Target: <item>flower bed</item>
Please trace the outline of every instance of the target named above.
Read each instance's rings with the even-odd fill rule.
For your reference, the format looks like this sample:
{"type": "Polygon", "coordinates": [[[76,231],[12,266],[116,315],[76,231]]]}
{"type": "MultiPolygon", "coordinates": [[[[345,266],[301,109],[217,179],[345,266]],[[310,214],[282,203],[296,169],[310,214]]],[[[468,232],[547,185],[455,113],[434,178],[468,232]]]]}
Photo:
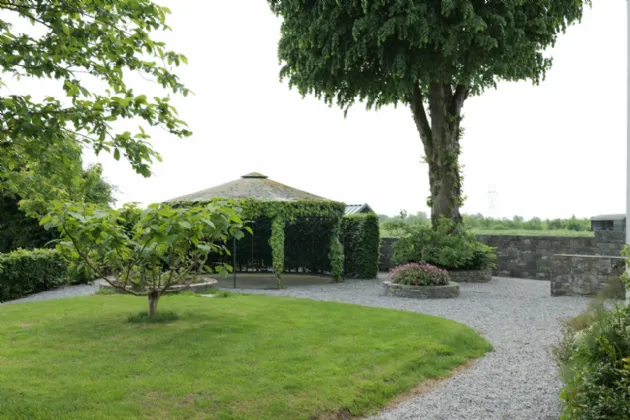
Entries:
{"type": "Polygon", "coordinates": [[[385,294],[391,296],[415,298],[451,298],[459,296],[459,283],[451,282],[448,272],[429,264],[423,263],[408,263],[390,270],[388,281],[384,282],[385,294]]]}

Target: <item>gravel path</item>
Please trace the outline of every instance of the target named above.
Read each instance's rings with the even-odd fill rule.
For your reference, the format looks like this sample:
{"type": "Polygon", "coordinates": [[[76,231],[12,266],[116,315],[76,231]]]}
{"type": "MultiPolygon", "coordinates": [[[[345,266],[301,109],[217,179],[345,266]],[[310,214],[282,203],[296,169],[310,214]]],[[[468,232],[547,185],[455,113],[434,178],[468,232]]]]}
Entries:
{"type": "Polygon", "coordinates": [[[578,315],[586,306],[589,299],[576,297],[550,297],[549,282],[529,280],[495,278],[488,284],[462,284],[460,298],[448,300],[418,300],[382,296],[379,281],[349,281],[339,284],[321,286],[307,286],[284,290],[234,290],[249,293],[258,293],[351,303],[420,312],[452,319],[469,325],[487,338],[494,345],[494,351],[478,361],[470,368],[448,379],[429,392],[409,400],[371,419],[374,420],[400,420],[411,419],[434,420],[558,420],[560,405],[558,395],[561,385],[550,352],[560,333],[559,319],[578,315]]]}
{"type": "Polygon", "coordinates": [[[0,303],[0,306],[4,304],[10,304],[28,302],[40,301],[58,299],[80,296],[86,296],[94,294],[97,290],[96,285],[76,285],[72,286],[65,286],[54,290],[33,294],[26,297],[2,303],[0,303]]]}

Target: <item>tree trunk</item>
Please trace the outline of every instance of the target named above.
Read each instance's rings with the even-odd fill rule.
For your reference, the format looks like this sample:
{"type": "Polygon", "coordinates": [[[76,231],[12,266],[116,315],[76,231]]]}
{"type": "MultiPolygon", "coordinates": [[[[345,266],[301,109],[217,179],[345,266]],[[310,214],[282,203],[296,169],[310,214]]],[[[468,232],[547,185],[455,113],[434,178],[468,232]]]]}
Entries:
{"type": "Polygon", "coordinates": [[[159,297],[160,297],[158,292],[157,291],[153,291],[148,294],[148,305],[149,303],[148,312],[148,317],[152,317],[156,315],[159,297]]]}
{"type": "Polygon", "coordinates": [[[468,94],[468,88],[462,85],[457,85],[454,90],[450,84],[434,83],[429,86],[429,91],[426,99],[429,105],[430,123],[424,108],[425,97],[419,86],[415,87],[412,96],[409,100],[415,122],[424,146],[425,155],[429,170],[430,194],[428,204],[431,208],[431,218],[434,228],[441,215],[459,224],[462,220],[460,212],[460,208],[463,202],[459,161],[460,147],[459,141],[460,135],[461,112],[464,101],[468,94]]]}

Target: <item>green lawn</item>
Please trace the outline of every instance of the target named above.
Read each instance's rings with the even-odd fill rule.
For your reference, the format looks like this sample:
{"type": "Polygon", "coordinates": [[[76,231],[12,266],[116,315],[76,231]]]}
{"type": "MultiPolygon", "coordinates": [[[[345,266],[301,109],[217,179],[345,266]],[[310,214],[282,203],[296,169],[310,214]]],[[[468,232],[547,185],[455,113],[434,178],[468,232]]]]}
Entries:
{"type": "MultiPolygon", "coordinates": [[[[503,235],[526,236],[556,236],[579,237],[593,237],[595,232],[589,231],[558,230],[522,230],[518,229],[510,230],[497,230],[471,229],[472,233],[480,235],[503,235]]],[[[382,238],[389,238],[394,237],[391,233],[382,227],[380,234],[382,238]]]]}
{"type": "Polygon", "coordinates": [[[467,326],[440,318],[414,313],[336,303],[266,296],[243,295],[209,298],[191,295],[168,296],[161,299],[159,310],[177,312],[181,319],[167,324],[140,324],[127,322],[128,316],[146,309],[146,300],[132,296],[99,295],[90,297],[0,306],[0,419],[102,419],[174,418],[199,419],[314,419],[330,413],[343,412],[359,415],[380,408],[396,395],[409,390],[425,379],[442,377],[471,358],[480,357],[492,347],[467,326]]]}

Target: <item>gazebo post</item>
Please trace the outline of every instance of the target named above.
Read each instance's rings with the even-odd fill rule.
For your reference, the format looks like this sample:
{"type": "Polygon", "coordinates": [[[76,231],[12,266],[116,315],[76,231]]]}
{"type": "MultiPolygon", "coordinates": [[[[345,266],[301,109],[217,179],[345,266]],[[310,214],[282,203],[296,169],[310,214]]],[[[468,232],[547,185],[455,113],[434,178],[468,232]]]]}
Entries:
{"type": "Polygon", "coordinates": [[[282,277],[284,270],[284,263],[285,225],[285,221],[280,215],[275,215],[272,220],[271,227],[271,232],[270,243],[272,251],[273,267],[277,281],[277,288],[280,289],[283,287],[282,281],[282,277]]]}
{"type": "Polygon", "coordinates": [[[342,278],[344,261],[344,248],[341,241],[343,235],[342,232],[343,214],[334,219],[334,224],[330,242],[330,246],[329,257],[331,265],[331,273],[335,282],[339,282],[342,278]]]}
{"type": "Polygon", "coordinates": [[[233,288],[236,289],[236,237],[233,236],[233,249],[232,253],[233,259],[233,288]]]}

